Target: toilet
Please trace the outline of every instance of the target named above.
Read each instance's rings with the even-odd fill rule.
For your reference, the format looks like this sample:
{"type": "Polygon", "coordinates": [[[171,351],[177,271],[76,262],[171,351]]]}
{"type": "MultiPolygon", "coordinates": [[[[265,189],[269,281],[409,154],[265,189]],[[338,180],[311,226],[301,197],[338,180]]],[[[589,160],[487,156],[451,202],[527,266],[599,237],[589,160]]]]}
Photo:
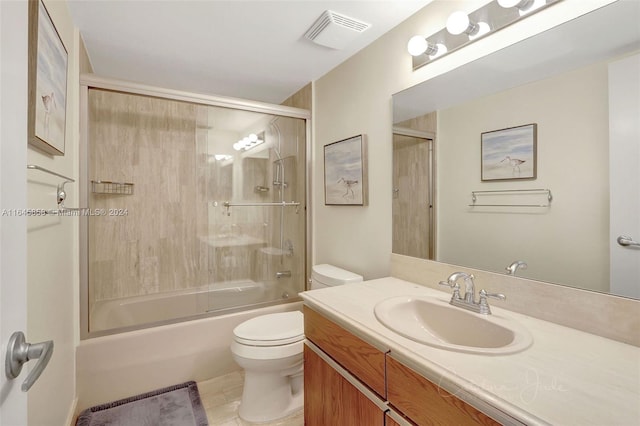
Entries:
{"type": "MultiPolygon", "coordinates": [[[[245,421],[257,423],[269,422],[285,417],[303,407],[303,360],[304,326],[303,314],[299,311],[292,311],[259,316],[246,321],[237,326],[233,331],[234,339],[231,344],[231,351],[234,359],[245,372],[244,388],[239,409],[239,417],[245,421]]],[[[323,264],[312,267],[311,290],[363,281],[363,277],[332,265],[323,264]]]]}

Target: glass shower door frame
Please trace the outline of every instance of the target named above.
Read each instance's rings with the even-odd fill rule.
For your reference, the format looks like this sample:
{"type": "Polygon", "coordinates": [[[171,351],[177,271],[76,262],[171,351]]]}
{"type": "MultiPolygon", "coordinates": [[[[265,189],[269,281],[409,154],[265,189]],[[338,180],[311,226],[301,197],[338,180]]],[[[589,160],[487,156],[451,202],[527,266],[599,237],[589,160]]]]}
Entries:
{"type": "MultiPolygon", "coordinates": [[[[301,119],[305,121],[305,133],[306,137],[305,148],[307,153],[311,153],[311,112],[304,109],[227,97],[206,95],[151,86],[101,77],[91,74],[82,74],[80,80],[80,143],[79,149],[80,205],[88,205],[90,189],[88,164],[89,160],[89,89],[99,89],[185,102],[200,105],[222,107],[301,119]]],[[[161,324],[184,321],[209,315],[205,314],[157,323],[93,332],[89,328],[89,298],[88,217],[81,217],[79,222],[80,294],[80,339],[85,339],[143,328],[148,328],[161,324]]],[[[304,202],[306,205],[300,207],[301,213],[305,214],[306,232],[305,239],[306,253],[304,262],[305,289],[308,288],[311,258],[312,235],[311,208],[312,193],[311,168],[311,155],[306,155],[305,185],[306,193],[304,202]]],[[[291,301],[299,299],[295,297],[291,301]]]]}

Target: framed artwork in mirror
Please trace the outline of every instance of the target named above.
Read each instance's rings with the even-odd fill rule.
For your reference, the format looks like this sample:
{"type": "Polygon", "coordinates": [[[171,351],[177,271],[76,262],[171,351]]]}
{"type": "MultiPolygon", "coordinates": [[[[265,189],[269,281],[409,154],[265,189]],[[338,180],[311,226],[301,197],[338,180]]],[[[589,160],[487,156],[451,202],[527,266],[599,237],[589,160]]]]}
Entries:
{"type": "Polygon", "coordinates": [[[352,205],[363,206],[367,204],[367,179],[366,156],[366,144],[364,135],[358,135],[329,144],[324,146],[324,171],[325,205],[352,205]]]}
{"type": "Polygon", "coordinates": [[[537,171],[537,123],[486,132],[481,133],[481,181],[527,180],[536,179],[537,171]]]}
{"type": "Polygon", "coordinates": [[[52,155],[64,155],[65,143],[67,80],[68,54],[63,42],[42,0],[30,0],[29,5],[28,88],[28,141],[30,145],[52,155]]]}

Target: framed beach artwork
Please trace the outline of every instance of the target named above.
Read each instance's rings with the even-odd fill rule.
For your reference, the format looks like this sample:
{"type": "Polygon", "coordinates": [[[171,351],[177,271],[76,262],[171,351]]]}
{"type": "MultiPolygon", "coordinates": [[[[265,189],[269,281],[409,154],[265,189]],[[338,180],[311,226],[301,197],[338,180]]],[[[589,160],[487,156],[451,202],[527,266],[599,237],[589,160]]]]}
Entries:
{"type": "Polygon", "coordinates": [[[537,154],[537,123],[481,133],[481,181],[528,180],[536,179],[537,167],[536,161],[537,154]]]}
{"type": "Polygon", "coordinates": [[[363,206],[367,204],[367,181],[366,158],[366,146],[364,134],[353,137],[329,144],[324,146],[324,167],[325,205],[352,205],[363,206]]]}
{"type": "Polygon", "coordinates": [[[28,143],[52,155],[64,155],[65,145],[66,100],[68,56],[67,51],[46,8],[41,0],[29,0],[29,57],[28,80],[29,89],[28,128],[28,143]]]}

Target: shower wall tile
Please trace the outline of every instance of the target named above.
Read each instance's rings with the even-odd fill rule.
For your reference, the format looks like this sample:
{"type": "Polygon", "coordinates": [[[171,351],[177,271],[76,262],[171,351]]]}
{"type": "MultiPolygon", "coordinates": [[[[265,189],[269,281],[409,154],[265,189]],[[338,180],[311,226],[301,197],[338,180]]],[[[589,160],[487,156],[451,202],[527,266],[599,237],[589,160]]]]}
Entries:
{"type": "MultiPolygon", "coordinates": [[[[248,208],[232,207],[230,216],[226,216],[222,202],[234,199],[234,186],[243,193],[242,201],[268,202],[281,200],[305,202],[305,121],[281,117],[276,120],[279,132],[265,130],[265,138],[277,144],[286,172],[287,189],[282,190],[273,185],[274,163],[279,158],[271,149],[268,157],[245,158],[238,172],[239,162],[224,165],[220,162],[210,162],[208,140],[208,108],[185,103],[91,89],[90,93],[89,178],[134,183],[134,195],[90,194],[90,208],[95,209],[126,209],[126,216],[96,216],[89,219],[89,268],[90,302],[198,287],[209,284],[245,280],[264,281],[269,291],[278,297],[284,292],[296,293],[304,281],[305,226],[303,208],[297,215],[294,208],[266,207],[248,208]],[[292,256],[265,254],[263,248],[281,248],[280,234],[281,216],[284,212],[284,240],[290,240],[294,248],[292,256]],[[211,236],[251,237],[255,243],[241,245],[212,242],[211,236]],[[275,279],[275,271],[291,270],[292,278],[275,279]],[[255,192],[255,186],[268,186],[269,192],[255,192]]],[[[311,109],[311,84],[284,103],[301,108],[311,109]]]]}
{"type": "Polygon", "coordinates": [[[308,83],[308,84],[281,103],[282,105],[287,106],[310,110],[312,109],[312,83],[308,83]]]}
{"type": "Polygon", "coordinates": [[[437,112],[434,112],[427,114],[404,121],[398,123],[394,123],[395,126],[417,130],[425,132],[430,132],[435,134],[437,131],[437,112]]]}
{"type": "Polygon", "coordinates": [[[90,208],[95,209],[122,209],[124,216],[94,216],[89,219],[89,276],[91,301],[126,297],[202,286],[208,282],[207,249],[197,237],[207,232],[206,175],[197,167],[196,120],[198,107],[186,103],[91,89],[89,99],[89,133],[90,179],[134,183],[134,195],[90,194],[90,208]]]}

